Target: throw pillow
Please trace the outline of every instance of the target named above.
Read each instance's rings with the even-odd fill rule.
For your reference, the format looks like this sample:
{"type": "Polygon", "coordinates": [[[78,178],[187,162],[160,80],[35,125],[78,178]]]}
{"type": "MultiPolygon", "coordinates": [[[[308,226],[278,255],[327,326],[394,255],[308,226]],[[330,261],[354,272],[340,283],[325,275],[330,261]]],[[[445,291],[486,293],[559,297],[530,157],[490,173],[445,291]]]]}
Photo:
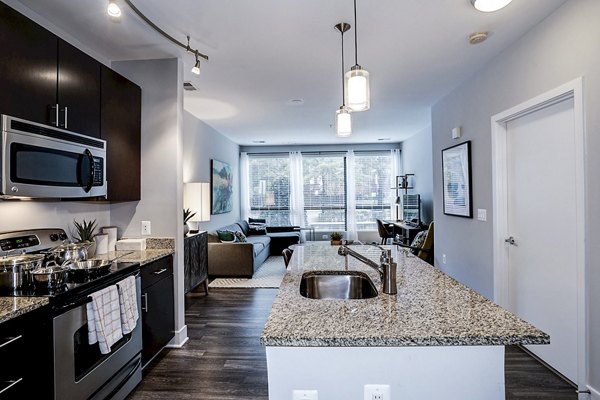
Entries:
{"type": "Polygon", "coordinates": [[[419,249],[423,246],[427,232],[427,230],[425,230],[418,233],[417,234],[413,240],[412,244],[411,245],[411,251],[414,255],[418,255],[419,249]]]}
{"type": "Polygon", "coordinates": [[[235,240],[235,236],[233,232],[225,230],[226,231],[217,230],[217,234],[221,242],[234,242],[235,240]]]}
{"type": "Polygon", "coordinates": [[[243,232],[240,231],[236,231],[235,233],[235,237],[236,237],[238,242],[244,243],[247,242],[246,236],[245,236],[243,232]]]}
{"type": "Polygon", "coordinates": [[[266,223],[266,219],[262,218],[249,218],[248,220],[249,224],[264,224],[266,223]]]}

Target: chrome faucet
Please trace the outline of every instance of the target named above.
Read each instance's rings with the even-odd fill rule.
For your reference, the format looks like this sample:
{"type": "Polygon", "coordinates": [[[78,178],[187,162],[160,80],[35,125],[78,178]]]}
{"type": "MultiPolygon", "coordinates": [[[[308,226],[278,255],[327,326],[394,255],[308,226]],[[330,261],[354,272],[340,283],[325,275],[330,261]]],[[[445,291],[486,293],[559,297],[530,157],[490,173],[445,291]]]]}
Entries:
{"type": "Polygon", "coordinates": [[[379,273],[383,286],[383,293],[393,295],[397,293],[396,275],[397,265],[393,260],[391,254],[391,250],[382,248],[382,247],[376,245],[382,252],[380,258],[380,265],[359,253],[351,249],[345,244],[338,248],[338,254],[346,257],[350,255],[360,261],[374,269],[379,273]]]}

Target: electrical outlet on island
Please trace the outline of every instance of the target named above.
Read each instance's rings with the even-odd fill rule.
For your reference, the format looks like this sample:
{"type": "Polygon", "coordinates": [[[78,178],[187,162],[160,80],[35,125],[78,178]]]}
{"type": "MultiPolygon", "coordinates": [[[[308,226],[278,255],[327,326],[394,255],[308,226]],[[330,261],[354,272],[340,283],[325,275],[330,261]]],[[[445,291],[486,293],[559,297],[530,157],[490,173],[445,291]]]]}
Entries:
{"type": "Polygon", "coordinates": [[[141,224],[141,235],[145,235],[146,236],[151,235],[151,221],[142,221],[141,224]]]}

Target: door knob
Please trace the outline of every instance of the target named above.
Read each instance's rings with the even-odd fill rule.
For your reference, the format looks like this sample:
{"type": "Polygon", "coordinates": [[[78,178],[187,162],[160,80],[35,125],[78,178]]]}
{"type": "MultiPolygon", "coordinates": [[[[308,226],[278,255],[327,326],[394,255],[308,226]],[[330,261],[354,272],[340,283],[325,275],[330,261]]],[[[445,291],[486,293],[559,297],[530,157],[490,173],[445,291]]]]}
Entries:
{"type": "Polygon", "coordinates": [[[517,246],[516,242],[513,236],[509,236],[511,237],[505,239],[504,241],[509,244],[515,246],[517,246]]]}

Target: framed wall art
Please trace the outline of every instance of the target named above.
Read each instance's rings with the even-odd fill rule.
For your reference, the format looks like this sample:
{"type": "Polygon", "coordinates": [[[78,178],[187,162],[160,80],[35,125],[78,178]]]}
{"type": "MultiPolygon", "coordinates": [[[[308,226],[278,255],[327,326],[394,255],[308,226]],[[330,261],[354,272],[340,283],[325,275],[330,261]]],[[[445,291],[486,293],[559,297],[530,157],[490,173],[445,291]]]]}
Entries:
{"type": "Polygon", "coordinates": [[[231,167],[229,164],[213,159],[211,162],[211,195],[212,199],[211,204],[211,214],[222,214],[231,212],[232,208],[233,180],[233,175],[231,167]]]}
{"type": "Polygon", "coordinates": [[[470,218],[472,218],[472,198],[471,175],[471,144],[469,140],[465,142],[442,150],[443,208],[444,214],[470,218]]]}

